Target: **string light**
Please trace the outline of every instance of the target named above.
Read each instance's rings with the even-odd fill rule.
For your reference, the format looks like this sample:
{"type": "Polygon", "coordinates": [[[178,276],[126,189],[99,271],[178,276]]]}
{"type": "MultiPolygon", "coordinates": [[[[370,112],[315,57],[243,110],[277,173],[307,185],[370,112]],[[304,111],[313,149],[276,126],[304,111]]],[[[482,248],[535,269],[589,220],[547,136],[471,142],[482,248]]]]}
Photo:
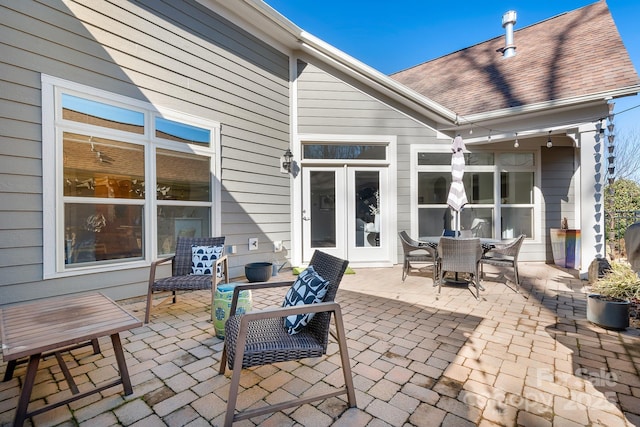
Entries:
{"type": "Polygon", "coordinates": [[[515,136],[514,148],[518,148],[519,146],[518,138],[518,134],[516,131],[515,136]]]}
{"type": "Polygon", "coordinates": [[[546,143],[547,148],[552,148],[553,144],[552,145],[551,135],[551,131],[549,131],[548,134],[548,138],[547,145],[546,143]]]}

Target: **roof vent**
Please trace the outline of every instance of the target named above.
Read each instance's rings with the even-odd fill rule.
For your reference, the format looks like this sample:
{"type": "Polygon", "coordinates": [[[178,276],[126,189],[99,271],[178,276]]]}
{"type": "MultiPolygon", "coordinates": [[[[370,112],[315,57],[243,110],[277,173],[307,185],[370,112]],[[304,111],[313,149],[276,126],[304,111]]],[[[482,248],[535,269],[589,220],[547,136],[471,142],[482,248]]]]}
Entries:
{"type": "Polygon", "coordinates": [[[506,33],[505,36],[505,44],[504,48],[499,49],[503,54],[503,58],[508,58],[516,55],[515,51],[516,47],[514,43],[513,26],[515,25],[517,16],[515,11],[512,10],[505,13],[502,18],[502,27],[505,28],[506,33]]]}

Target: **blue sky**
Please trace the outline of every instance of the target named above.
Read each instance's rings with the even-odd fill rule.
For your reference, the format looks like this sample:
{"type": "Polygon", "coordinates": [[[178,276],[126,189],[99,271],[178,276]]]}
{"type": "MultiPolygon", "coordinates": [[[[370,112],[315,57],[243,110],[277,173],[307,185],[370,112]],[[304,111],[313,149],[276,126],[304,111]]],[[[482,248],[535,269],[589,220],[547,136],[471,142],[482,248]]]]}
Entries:
{"type": "MultiPolygon", "coordinates": [[[[517,14],[516,30],[562,13],[591,4],[595,0],[494,0],[487,2],[473,0],[463,1],[399,0],[395,2],[377,0],[264,0],[272,7],[299,27],[368,65],[386,74],[398,71],[504,34],[501,24],[502,15],[509,10],[515,10],[517,14]]],[[[608,5],[619,32],[637,71],[640,67],[640,0],[607,0],[608,5]]],[[[640,129],[640,107],[622,112],[640,104],[640,95],[616,100],[615,112],[619,113],[615,118],[616,130],[631,129],[640,129]]]]}

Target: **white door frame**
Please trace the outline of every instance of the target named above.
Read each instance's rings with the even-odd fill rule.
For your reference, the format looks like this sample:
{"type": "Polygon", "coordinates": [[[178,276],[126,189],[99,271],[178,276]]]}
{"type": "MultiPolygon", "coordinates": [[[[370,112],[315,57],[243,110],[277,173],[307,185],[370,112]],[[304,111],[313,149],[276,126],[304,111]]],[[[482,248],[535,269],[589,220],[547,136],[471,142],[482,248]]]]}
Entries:
{"type": "Polygon", "coordinates": [[[365,145],[377,144],[387,146],[386,159],[382,161],[363,162],[361,166],[385,166],[387,170],[387,181],[386,185],[387,193],[384,209],[388,212],[381,227],[388,230],[388,236],[386,240],[388,259],[368,262],[351,262],[351,267],[388,267],[397,263],[397,252],[398,248],[397,241],[394,237],[397,232],[397,172],[396,151],[397,137],[393,135],[341,135],[319,134],[299,134],[296,143],[292,144],[292,149],[297,167],[301,168],[293,177],[291,210],[292,214],[291,255],[289,260],[293,266],[303,266],[303,254],[302,193],[303,189],[301,169],[307,164],[316,166],[344,164],[345,160],[306,160],[302,158],[302,146],[306,143],[319,143],[352,145],[357,144],[365,145]]]}

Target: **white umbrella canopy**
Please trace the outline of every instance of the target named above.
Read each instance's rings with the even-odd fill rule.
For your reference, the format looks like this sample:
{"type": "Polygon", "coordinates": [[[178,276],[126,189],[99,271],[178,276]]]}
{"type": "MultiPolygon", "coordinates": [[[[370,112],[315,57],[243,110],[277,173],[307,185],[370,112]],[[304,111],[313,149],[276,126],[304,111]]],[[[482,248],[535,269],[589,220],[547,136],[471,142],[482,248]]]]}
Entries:
{"type": "Polygon", "coordinates": [[[454,138],[452,145],[452,158],[451,162],[452,172],[452,181],[447,200],[447,204],[457,213],[456,216],[455,231],[460,231],[460,212],[464,205],[468,204],[468,201],[462,180],[464,175],[465,164],[464,155],[465,146],[462,137],[459,135],[454,138]]]}

